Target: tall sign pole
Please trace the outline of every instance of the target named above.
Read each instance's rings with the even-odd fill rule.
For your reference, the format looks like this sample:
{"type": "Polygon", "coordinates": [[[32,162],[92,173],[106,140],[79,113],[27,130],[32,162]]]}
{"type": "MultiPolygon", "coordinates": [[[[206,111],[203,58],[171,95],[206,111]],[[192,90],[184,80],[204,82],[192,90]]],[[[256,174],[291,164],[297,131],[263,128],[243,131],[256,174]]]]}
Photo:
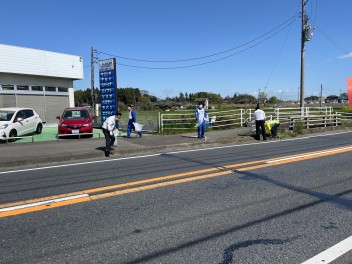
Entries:
{"type": "Polygon", "coordinates": [[[95,96],[94,79],[94,49],[95,48],[91,47],[91,91],[92,105],[93,115],[96,116],[96,109],[95,104],[96,106],[95,100],[95,96]]]}
{"type": "Polygon", "coordinates": [[[106,119],[108,117],[116,114],[117,110],[117,89],[116,66],[116,59],[114,58],[99,61],[99,68],[100,90],[101,116],[101,120],[102,124],[106,119]]]}

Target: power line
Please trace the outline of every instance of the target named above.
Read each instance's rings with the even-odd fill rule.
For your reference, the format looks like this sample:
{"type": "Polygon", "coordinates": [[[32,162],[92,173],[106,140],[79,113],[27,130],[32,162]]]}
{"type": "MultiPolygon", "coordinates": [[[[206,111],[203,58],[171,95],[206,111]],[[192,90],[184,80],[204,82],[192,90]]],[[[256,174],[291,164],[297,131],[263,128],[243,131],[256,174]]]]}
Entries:
{"type": "MultiPolygon", "coordinates": [[[[284,47],[286,44],[287,40],[292,28],[292,23],[291,26],[288,31],[287,33],[284,41],[279,52],[273,67],[266,84],[264,88],[264,93],[266,90],[268,85],[271,80],[273,73],[276,67],[282,52],[284,47]]],[[[295,13],[299,13],[297,9],[295,12],[295,13]]],[[[298,8],[299,10],[299,5],[298,8]]]]}
{"type": "Polygon", "coordinates": [[[106,55],[121,59],[123,59],[135,61],[153,63],[170,63],[183,62],[203,59],[215,56],[229,52],[247,45],[260,39],[270,34],[276,30],[282,27],[286,28],[289,25],[297,19],[298,15],[299,14],[296,14],[278,26],[262,35],[252,40],[232,48],[212,54],[209,55],[192,58],[185,59],[171,60],[150,60],[134,58],[127,57],[111,54],[104,52],[100,51],[96,51],[97,53],[106,55]]]}
{"type": "Polygon", "coordinates": [[[291,26],[288,31],[286,35],[285,39],[282,45],[277,57],[272,70],[270,74],[267,82],[265,86],[264,91],[265,93],[265,89],[266,91],[268,85],[271,80],[273,73],[276,67],[282,52],[284,47],[286,44],[287,40],[292,28],[292,23],[291,26]]]}
{"type": "MultiPolygon", "coordinates": [[[[150,67],[144,66],[132,65],[120,63],[117,62],[117,65],[128,67],[144,69],[161,70],[163,69],[168,70],[175,69],[188,68],[200,66],[208,64],[217,62],[234,56],[244,52],[260,44],[269,39],[283,30],[295,22],[295,19],[288,24],[284,27],[268,36],[265,38],[248,47],[237,52],[221,58],[201,63],[194,64],[190,65],[181,66],[169,67],[150,67]]],[[[114,57],[114,55],[110,54],[107,55],[114,57]]],[[[261,38],[256,38],[256,40],[260,39],[261,38]]],[[[104,53],[100,52],[98,53],[102,54],[104,53]]],[[[245,45],[240,45],[243,46],[245,45]]],[[[152,61],[147,61],[150,62],[152,61]]],[[[167,61],[162,61],[165,62],[167,61]]]]}
{"type": "Polygon", "coordinates": [[[321,28],[322,27],[317,26],[316,27],[318,30],[322,35],[324,37],[334,46],[338,49],[344,53],[348,53],[350,52],[345,49],[340,45],[330,36],[321,28]]]}

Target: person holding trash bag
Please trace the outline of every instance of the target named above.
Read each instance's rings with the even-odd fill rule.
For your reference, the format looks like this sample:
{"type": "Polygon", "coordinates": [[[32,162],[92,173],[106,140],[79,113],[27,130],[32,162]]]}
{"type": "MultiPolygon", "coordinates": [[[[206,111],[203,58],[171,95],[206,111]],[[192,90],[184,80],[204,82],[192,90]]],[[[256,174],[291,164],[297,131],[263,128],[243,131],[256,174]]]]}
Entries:
{"type": "Polygon", "coordinates": [[[116,139],[114,132],[115,129],[118,129],[118,123],[121,117],[121,113],[116,113],[116,114],[107,118],[104,122],[102,126],[102,130],[104,134],[105,138],[105,144],[106,142],[105,151],[105,156],[108,157],[110,156],[112,149],[112,147],[116,139]]]}
{"type": "MultiPolygon", "coordinates": [[[[137,119],[136,111],[134,109],[134,105],[130,104],[128,104],[127,107],[129,111],[129,119],[127,127],[127,138],[130,138],[131,134],[131,130],[136,131],[136,128],[134,123],[136,123],[137,119]]],[[[142,131],[138,131],[139,130],[137,127],[137,130],[138,134],[141,139],[142,136],[142,131]]]]}
{"type": "Polygon", "coordinates": [[[261,128],[262,137],[263,135],[263,140],[267,140],[266,139],[265,122],[266,116],[264,111],[260,109],[259,105],[257,105],[256,109],[255,107],[255,111],[253,114],[253,120],[255,120],[256,130],[256,139],[259,140],[260,140],[260,130],[261,128]]]}
{"type": "Polygon", "coordinates": [[[197,123],[196,125],[198,132],[198,138],[201,139],[207,140],[207,137],[205,136],[205,132],[207,124],[207,122],[209,122],[208,116],[203,107],[203,105],[201,102],[196,109],[195,114],[196,119],[197,123]]]}

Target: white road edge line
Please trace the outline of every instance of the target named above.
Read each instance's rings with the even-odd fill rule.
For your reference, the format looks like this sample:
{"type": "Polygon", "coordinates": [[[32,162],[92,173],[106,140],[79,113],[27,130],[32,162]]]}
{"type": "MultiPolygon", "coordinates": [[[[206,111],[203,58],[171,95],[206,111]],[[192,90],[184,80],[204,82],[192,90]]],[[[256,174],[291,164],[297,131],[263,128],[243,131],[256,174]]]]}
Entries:
{"type": "Polygon", "coordinates": [[[22,209],[32,207],[41,205],[55,203],[70,200],[81,198],[89,196],[88,194],[83,194],[79,195],[71,196],[55,199],[39,202],[32,203],[9,207],[3,208],[0,209],[0,212],[5,212],[22,209]]]}
{"type": "Polygon", "coordinates": [[[104,160],[91,161],[75,163],[58,165],[35,168],[17,170],[7,171],[0,172],[0,175],[5,174],[21,172],[34,171],[47,169],[60,168],[65,167],[76,166],[90,164],[110,162],[125,160],[152,157],[156,157],[156,156],[176,154],[182,153],[202,151],[208,150],[221,149],[236,147],[248,146],[251,145],[275,143],[290,141],[301,140],[311,138],[319,137],[323,137],[348,133],[351,133],[352,131],[344,131],[342,132],[325,134],[321,135],[310,136],[291,139],[287,139],[283,140],[273,141],[257,142],[240,144],[215,147],[195,149],[189,150],[176,151],[172,152],[160,153],[129,157],[112,159],[104,160]]]}
{"type": "Polygon", "coordinates": [[[352,235],[344,240],[326,250],[306,261],[301,264],[319,264],[323,263],[326,264],[331,262],[346,253],[352,249],[352,235]]]}
{"type": "Polygon", "coordinates": [[[294,159],[307,157],[311,156],[315,156],[321,154],[331,153],[340,151],[341,150],[345,150],[352,149],[352,147],[341,147],[343,148],[338,148],[333,150],[321,151],[319,151],[312,153],[302,155],[298,155],[286,158],[281,159],[271,160],[266,162],[264,162],[268,164],[273,163],[289,160],[293,160],[294,159]]]}

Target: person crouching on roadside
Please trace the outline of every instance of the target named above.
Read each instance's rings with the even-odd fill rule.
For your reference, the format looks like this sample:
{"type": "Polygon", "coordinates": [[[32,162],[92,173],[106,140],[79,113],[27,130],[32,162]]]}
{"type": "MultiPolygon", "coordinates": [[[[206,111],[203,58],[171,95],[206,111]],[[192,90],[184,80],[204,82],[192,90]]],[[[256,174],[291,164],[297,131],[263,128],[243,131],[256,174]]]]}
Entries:
{"type": "Polygon", "coordinates": [[[118,123],[121,118],[121,113],[116,113],[116,114],[107,118],[104,122],[102,126],[102,130],[104,134],[105,138],[105,144],[106,142],[105,151],[105,156],[108,157],[110,156],[112,149],[112,147],[116,139],[113,132],[114,129],[118,129],[118,123]]]}

